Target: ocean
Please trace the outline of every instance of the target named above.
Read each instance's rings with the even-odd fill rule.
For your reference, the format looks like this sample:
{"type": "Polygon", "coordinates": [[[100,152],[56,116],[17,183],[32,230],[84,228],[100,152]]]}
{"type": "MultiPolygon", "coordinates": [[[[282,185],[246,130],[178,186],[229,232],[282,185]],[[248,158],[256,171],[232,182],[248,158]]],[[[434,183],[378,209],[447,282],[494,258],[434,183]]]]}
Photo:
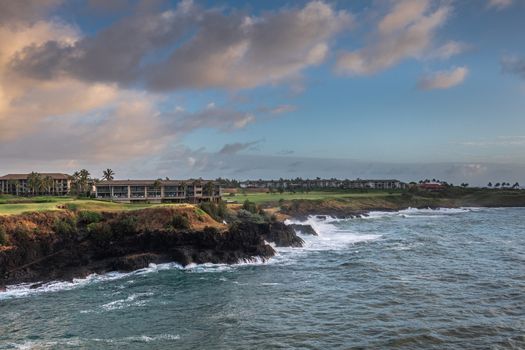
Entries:
{"type": "Polygon", "coordinates": [[[368,217],[343,220],[312,216],[306,222],[315,228],[320,236],[302,236],[306,243],[303,248],[277,248],[278,255],[266,262],[254,261],[232,265],[203,265],[183,267],[176,264],[155,265],[130,273],[112,273],[69,282],[48,283],[37,289],[29,289],[27,285],[10,286],[0,297],[0,349],[525,349],[525,208],[462,208],[458,209],[409,209],[397,212],[372,212],[368,217]]]}

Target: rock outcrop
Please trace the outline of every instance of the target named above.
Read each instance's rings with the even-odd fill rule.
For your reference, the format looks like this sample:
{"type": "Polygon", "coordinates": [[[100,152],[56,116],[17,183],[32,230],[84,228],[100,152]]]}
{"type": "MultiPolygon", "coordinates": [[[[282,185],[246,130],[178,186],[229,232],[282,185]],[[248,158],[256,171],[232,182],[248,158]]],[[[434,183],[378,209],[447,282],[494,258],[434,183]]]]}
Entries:
{"type": "Polygon", "coordinates": [[[315,230],[311,225],[303,224],[290,224],[289,227],[293,228],[295,231],[304,235],[312,235],[317,236],[318,234],[315,230]]]}
{"type": "MultiPolygon", "coordinates": [[[[273,256],[275,251],[268,243],[272,243],[276,246],[300,247],[304,242],[297,236],[292,228],[278,222],[257,223],[248,221],[237,223],[226,229],[220,227],[206,227],[202,230],[167,228],[159,228],[149,229],[136,219],[140,214],[140,210],[132,213],[106,214],[99,220],[89,223],[74,217],[47,213],[36,216],[38,220],[27,217],[4,222],[5,227],[10,227],[9,235],[12,245],[0,247],[0,287],[18,283],[64,280],[86,276],[92,273],[103,273],[111,271],[130,271],[146,267],[151,263],[176,262],[182,265],[209,263],[224,263],[231,264],[258,258],[265,260],[273,256]],[[46,215],[55,217],[46,219],[46,215]]],[[[171,211],[163,214],[174,216],[171,211]]]]}

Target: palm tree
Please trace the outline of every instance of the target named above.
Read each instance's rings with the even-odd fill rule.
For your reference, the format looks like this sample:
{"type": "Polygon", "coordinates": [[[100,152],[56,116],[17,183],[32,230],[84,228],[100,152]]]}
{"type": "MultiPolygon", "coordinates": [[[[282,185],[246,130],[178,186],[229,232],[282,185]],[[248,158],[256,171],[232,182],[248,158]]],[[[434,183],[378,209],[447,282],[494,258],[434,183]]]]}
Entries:
{"type": "Polygon", "coordinates": [[[213,196],[213,192],[214,186],[212,182],[210,181],[206,183],[203,188],[204,195],[207,196],[211,197],[213,196]]]}
{"type": "Polygon", "coordinates": [[[89,171],[85,169],[81,169],[79,172],[79,178],[80,188],[82,193],[87,192],[87,186],[90,179],[90,175],[89,171]]]}
{"type": "Polygon", "coordinates": [[[115,172],[111,169],[107,168],[109,169],[107,169],[103,171],[103,175],[102,179],[108,181],[110,181],[114,179],[115,172]]]}
{"type": "Polygon", "coordinates": [[[47,176],[43,178],[41,184],[43,189],[46,194],[52,194],[52,188],[54,184],[52,177],[48,176],[47,176]]]}
{"type": "Polygon", "coordinates": [[[40,190],[42,183],[41,175],[35,172],[31,172],[28,177],[27,179],[27,183],[30,191],[33,196],[40,190]]]}

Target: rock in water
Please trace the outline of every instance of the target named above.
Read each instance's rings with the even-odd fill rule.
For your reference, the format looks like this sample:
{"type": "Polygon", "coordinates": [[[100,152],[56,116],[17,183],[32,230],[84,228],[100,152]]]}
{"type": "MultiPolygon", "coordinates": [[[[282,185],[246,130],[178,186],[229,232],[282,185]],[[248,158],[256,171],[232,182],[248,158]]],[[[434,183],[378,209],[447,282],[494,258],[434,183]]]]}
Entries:
{"type": "Polygon", "coordinates": [[[315,230],[311,225],[303,224],[289,224],[291,225],[287,225],[295,230],[295,231],[300,233],[304,235],[311,235],[318,236],[318,234],[315,230]]]}

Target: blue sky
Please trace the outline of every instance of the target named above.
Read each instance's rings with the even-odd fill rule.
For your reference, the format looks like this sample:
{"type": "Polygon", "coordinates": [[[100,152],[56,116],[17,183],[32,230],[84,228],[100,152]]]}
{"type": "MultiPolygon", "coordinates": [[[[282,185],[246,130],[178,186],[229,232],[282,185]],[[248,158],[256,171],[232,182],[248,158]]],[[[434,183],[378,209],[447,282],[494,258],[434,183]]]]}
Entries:
{"type": "Polygon", "coordinates": [[[519,33],[525,32],[525,2],[517,0],[441,1],[412,0],[394,1],[229,1],[70,1],[46,0],[1,3],[0,11],[0,109],[0,172],[65,171],[86,167],[95,174],[110,166],[123,178],[156,177],[230,177],[243,178],[296,177],[397,177],[403,180],[438,177],[450,181],[484,184],[488,181],[525,181],[525,44],[519,33]]]}

